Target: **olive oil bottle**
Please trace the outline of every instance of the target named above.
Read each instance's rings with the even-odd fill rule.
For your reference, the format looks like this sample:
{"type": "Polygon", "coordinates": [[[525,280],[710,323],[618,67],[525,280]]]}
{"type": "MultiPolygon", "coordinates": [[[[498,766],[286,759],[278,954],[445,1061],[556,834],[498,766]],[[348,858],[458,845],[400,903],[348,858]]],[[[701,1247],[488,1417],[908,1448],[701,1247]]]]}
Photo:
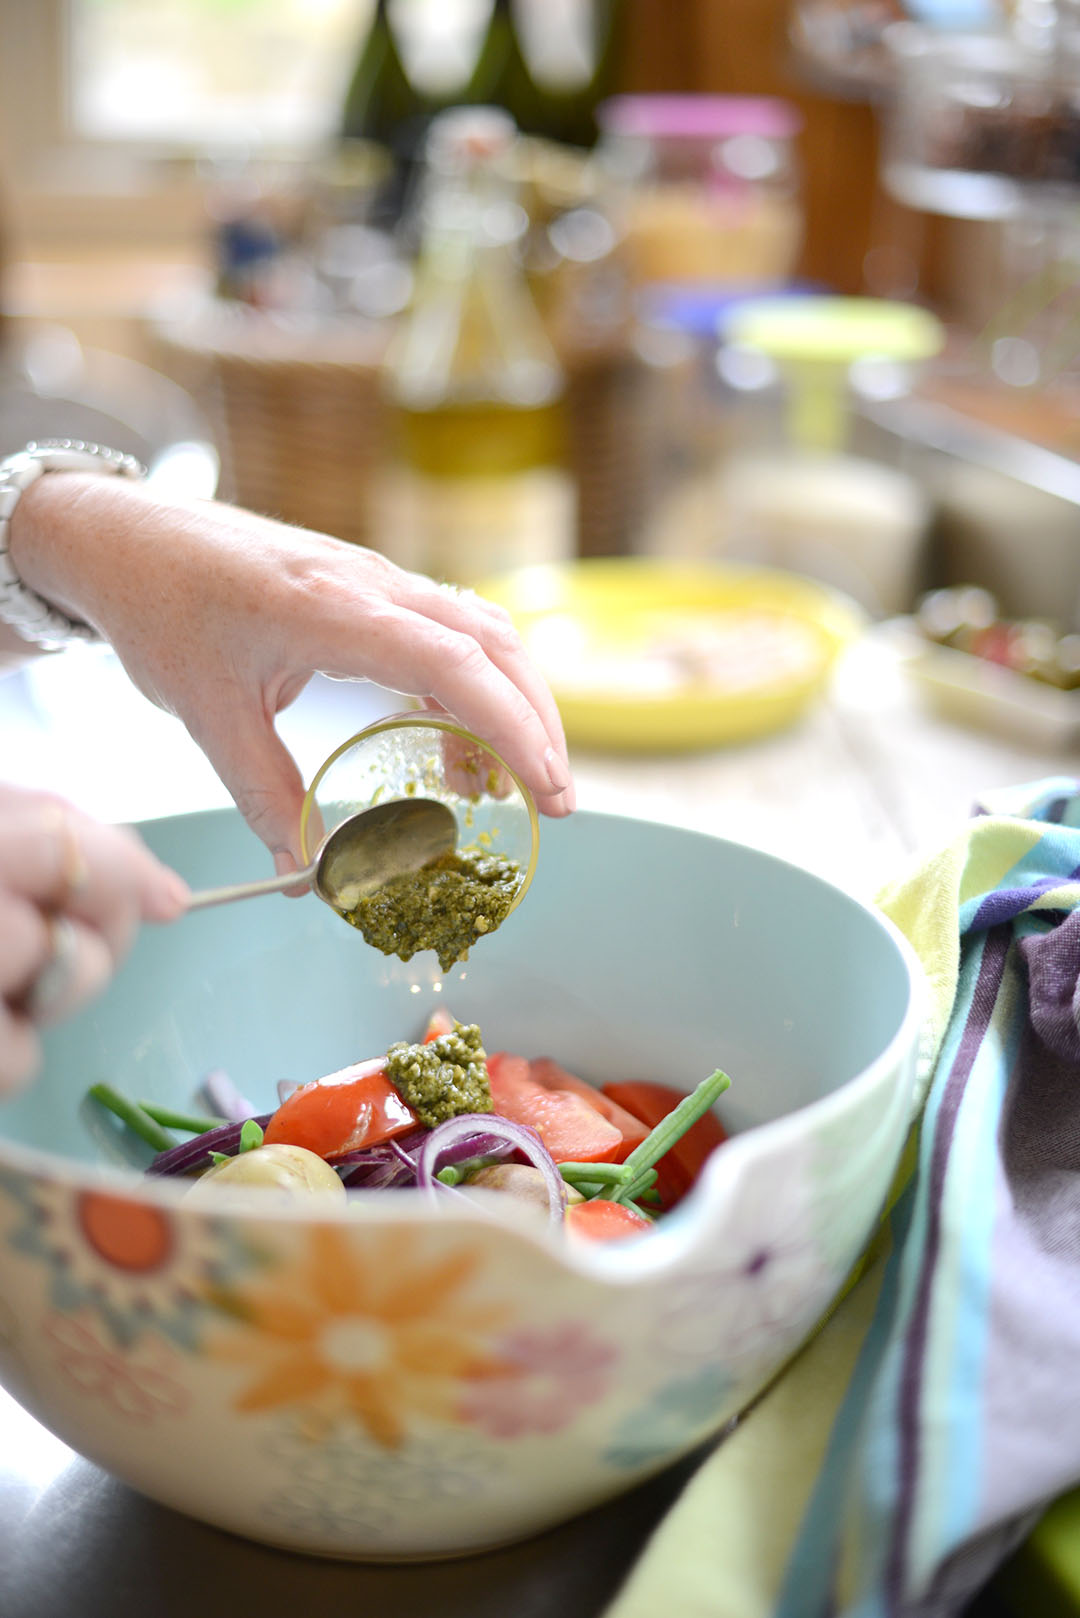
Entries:
{"type": "Polygon", "coordinates": [[[465,586],[507,568],[566,559],[575,548],[575,487],[565,463],[564,377],[515,251],[527,224],[509,176],[517,130],[505,110],[461,107],[438,115],[429,130],[421,210],[421,237],[412,303],[389,351],[383,380],[395,453],[382,481],[376,516],[380,544],[397,561],[465,586]]]}

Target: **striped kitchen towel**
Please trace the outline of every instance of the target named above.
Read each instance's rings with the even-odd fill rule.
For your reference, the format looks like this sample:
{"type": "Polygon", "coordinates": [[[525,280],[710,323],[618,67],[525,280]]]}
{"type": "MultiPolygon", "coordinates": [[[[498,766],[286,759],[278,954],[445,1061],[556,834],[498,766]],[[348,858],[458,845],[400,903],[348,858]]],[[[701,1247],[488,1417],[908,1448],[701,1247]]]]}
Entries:
{"type": "Polygon", "coordinates": [[[949,1618],[958,1614],[1053,1498],[1080,1480],[1080,781],[1055,779],[989,797],[954,841],[889,887],[879,902],[914,943],[926,969],[933,1000],[912,1172],[900,1188],[858,1282],[798,1359],[699,1471],[657,1532],[606,1618],[883,1618],[949,1618]]]}

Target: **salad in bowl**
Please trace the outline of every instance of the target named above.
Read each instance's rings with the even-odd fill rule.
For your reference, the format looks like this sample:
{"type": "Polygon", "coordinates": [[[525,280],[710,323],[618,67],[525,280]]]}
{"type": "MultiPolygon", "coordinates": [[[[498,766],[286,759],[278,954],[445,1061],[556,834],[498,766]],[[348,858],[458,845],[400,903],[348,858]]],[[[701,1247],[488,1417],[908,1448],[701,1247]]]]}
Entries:
{"type": "MultiPolygon", "coordinates": [[[[694,1449],[748,1405],[812,1332],[843,1285],[880,1216],[908,1129],[922,1011],[919,969],[905,940],[875,909],[806,871],[744,845],[659,823],[583,811],[543,827],[537,880],[495,935],[445,972],[429,950],[404,961],[372,948],[326,906],[269,895],[147,932],[103,998],[47,1037],[40,1080],[0,1110],[0,1380],[37,1418],[79,1452],[158,1501],[240,1535],[323,1556],[397,1560],[460,1554],[518,1540],[612,1497],[694,1449]],[[244,1188],[267,1154],[302,1157],[310,1184],[244,1188]]],[[[148,822],[139,829],[153,849],[197,887],[258,875],[265,855],[237,814],[224,810],[148,822]]]]}
{"type": "Polygon", "coordinates": [[[90,1095],[157,1151],[148,1174],[192,1179],[191,1194],[212,1206],[270,1192],[279,1200],[316,1196],[346,1198],[349,1191],[418,1188],[442,1212],[451,1198],[477,1191],[527,1205],[576,1237],[607,1242],[646,1234],[659,1215],[674,1208],[726,1134],[710,1108],[731,1082],[719,1069],[687,1095],[655,1081],[591,1086],[547,1056],[531,1060],[508,1052],[485,1053],[477,1025],[462,1026],[444,1007],[431,1015],[420,1043],[395,1042],[388,1052],[301,1085],[281,1084],[277,1109],[261,1117],[220,1072],[209,1075],[204,1091],[229,1117],[204,1117],[124,1097],[104,1083],[93,1085],[90,1095]],[[167,1126],[190,1137],[174,1145],[167,1126]]]}

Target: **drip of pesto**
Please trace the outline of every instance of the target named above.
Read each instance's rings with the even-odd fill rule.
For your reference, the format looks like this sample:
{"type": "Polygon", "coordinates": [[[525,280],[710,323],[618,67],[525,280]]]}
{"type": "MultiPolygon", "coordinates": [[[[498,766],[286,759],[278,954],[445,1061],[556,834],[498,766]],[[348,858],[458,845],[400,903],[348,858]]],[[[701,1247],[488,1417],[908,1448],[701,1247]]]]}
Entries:
{"type": "Polygon", "coordinates": [[[445,852],[414,872],[400,873],[360,900],[354,909],[342,913],[373,947],[407,962],[418,950],[433,949],[444,972],[457,962],[467,959],[469,949],[479,937],[495,930],[509,913],[522,876],[517,862],[501,855],[466,849],[445,852]]]}
{"type": "Polygon", "coordinates": [[[390,1081],[425,1126],[431,1128],[457,1114],[492,1111],[492,1101],[484,1051],[479,1027],[455,1022],[452,1031],[425,1043],[395,1043],[387,1051],[386,1074],[390,1081]]]}

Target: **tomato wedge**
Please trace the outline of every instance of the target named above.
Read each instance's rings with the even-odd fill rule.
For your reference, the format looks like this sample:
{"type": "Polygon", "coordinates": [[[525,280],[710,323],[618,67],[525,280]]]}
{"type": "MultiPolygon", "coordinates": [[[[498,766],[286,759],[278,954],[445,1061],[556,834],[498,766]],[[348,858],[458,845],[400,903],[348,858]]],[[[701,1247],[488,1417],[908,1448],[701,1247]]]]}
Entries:
{"type": "Polygon", "coordinates": [[[430,1015],[423,1037],[422,1043],[429,1043],[438,1038],[453,1031],[455,1019],[446,1007],[440,1006],[430,1015]]]}
{"type": "Polygon", "coordinates": [[[630,1207],[597,1198],[571,1205],[565,1213],[565,1225],[570,1232],[580,1237],[595,1241],[619,1240],[647,1233],[651,1228],[651,1222],[630,1207]]]}
{"type": "Polygon", "coordinates": [[[545,1057],[531,1060],[528,1073],[533,1081],[552,1091],[565,1091],[579,1096],[598,1111],[621,1133],[622,1143],[613,1161],[620,1162],[646,1137],[648,1130],[641,1120],[594,1086],[565,1069],[553,1059],[545,1057]]]}
{"type": "Polygon", "coordinates": [[[597,1109],[579,1095],[564,1089],[551,1090],[531,1079],[529,1060],[504,1052],[490,1054],[487,1063],[494,1111],[509,1120],[533,1127],[556,1162],[577,1161],[613,1162],[617,1160],[623,1144],[622,1134],[597,1109]]]}
{"type": "MultiPolygon", "coordinates": [[[[669,1150],[656,1164],[658,1175],[657,1189],[665,1206],[669,1206],[683,1196],[697,1178],[706,1160],[729,1137],[714,1114],[706,1112],[669,1150]]],[[[603,1086],[603,1093],[612,1101],[633,1114],[651,1131],[683,1098],[681,1093],[664,1084],[646,1081],[624,1081],[603,1086]]]]}
{"type": "Polygon", "coordinates": [[[385,1075],[385,1058],[374,1058],[345,1068],[301,1086],[273,1113],[264,1132],[265,1144],[281,1143],[302,1146],[328,1159],[383,1142],[418,1126],[417,1117],[385,1075]]]}

